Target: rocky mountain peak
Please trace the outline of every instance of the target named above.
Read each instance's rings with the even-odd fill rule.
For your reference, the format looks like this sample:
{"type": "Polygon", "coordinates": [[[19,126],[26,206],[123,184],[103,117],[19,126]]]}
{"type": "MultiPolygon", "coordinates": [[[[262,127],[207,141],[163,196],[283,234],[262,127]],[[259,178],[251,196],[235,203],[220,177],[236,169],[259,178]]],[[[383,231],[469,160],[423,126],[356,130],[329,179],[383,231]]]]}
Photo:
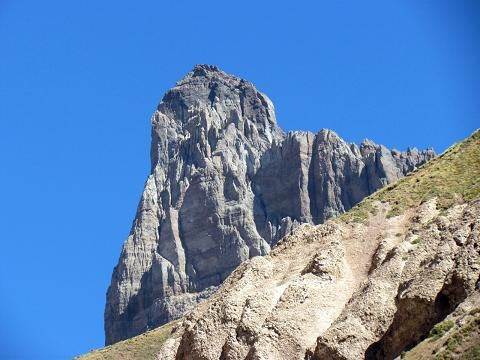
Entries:
{"type": "Polygon", "coordinates": [[[178,317],[210,294],[241,262],[258,255],[266,255],[277,242],[301,223],[320,223],[349,209],[372,192],[404,175],[433,157],[433,153],[425,152],[392,154],[387,148],[371,143],[369,152],[364,152],[356,145],[347,143],[331,130],[322,130],[316,135],[309,132],[284,133],[276,123],[273,103],[252,84],[210,65],[198,65],[165,94],[152,117],[151,172],[146,182],[133,225],[113,274],[107,297],[105,324],[107,344],[130,337],[178,317]]]}
{"type": "Polygon", "coordinates": [[[180,80],[176,83],[176,87],[188,84],[201,83],[208,83],[217,81],[221,81],[233,84],[238,83],[243,80],[233,75],[228,74],[218,68],[217,66],[205,64],[196,64],[192,70],[188,73],[180,80]]]}
{"type": "Polygon", "coordinates": [[[228,74],[211,65],[198,65],[165,94],[152,118],[152,170],[159,162],[162,166],[174,156],[174,149],[178,149],[178,143],[188,139],[190,150],[196,152],[196,147],[208,157],[219,147],[230,146],[240,142],[248,147],[246,151],[255,152],[262,151],[271,146],[274,141],[280,142],[283,138],[284,134],[277,124],[273,105],[269,98],[260,92],[250,83],[237,77],[228,74]]]}
{"type": "Polygon", "coordinates": [[[192,76],[208,76],[208,74],[213,73],[218,73],[222,72],[223,73],[218,67],[214,65],[204,64],[198,64],[196,65],[195,65],[191,72],[192,76]]]}

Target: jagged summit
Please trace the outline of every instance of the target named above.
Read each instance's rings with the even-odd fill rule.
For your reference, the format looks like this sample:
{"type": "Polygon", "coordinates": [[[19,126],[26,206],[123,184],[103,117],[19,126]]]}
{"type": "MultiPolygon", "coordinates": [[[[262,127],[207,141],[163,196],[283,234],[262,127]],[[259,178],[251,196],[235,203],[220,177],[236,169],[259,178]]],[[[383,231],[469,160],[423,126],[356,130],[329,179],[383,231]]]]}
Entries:
{"type": "MultiPolygon", "coordinates": [[[[213,126],[223,126],[226,120],[238,121],[245,119],[254,122],[258,127],[269,126],[265,123],[265,119],[273,126],[277,128],[273,105],[269,98],[264,94],[258,91],[253,84],[244,80],[224,72],[212,65],[197,65],[188,74],[166,93],[158,107],[158,111],[174,120],[187,121],[190,114],[195,115],[206,108],[216,111],[223,122],[219,123],[213,122],[213,126]]],[[[280,133],[281,129],[274,129],[280,133]]]]}
{"type": "Polygon", "coordinates": [[[105,313],[106,344],[136,335],[180,316],[198,302],[212,294],[218,286],[241,262],[258,255],[266,255],[279,240],[303,222],[318,224],[349,209],[374,191],[406,174],[434,156],[433,152],[403,153],[394,154],[384,147],[372,143],[368,149],[347,143],[331,130],[324,129],[317,134],[309,132],[284,133],[277,123],[273,105],[266,95],[257,90],[253,84],[224,72],[211,65],[197,65],[189,74],[166,93],[152,117],[151,172],[146,182],[131,231],[125,243],[108,292],[105,313]]]}
{"type": "Polygon", "coordinates": [[[221,72],[224,73],[218,67],[214,65],[204,64],[199,64],[195,65],[191,72],[191,73],[193,77],[200,76],[206,76],[210,73],[217,73],[221,72]]]}
{"type": "Polygon", "coordinates": [[[151,150],[152,170],[159,162],[164,165],[174,156],[178,143],[184,140],[189,143],[190,148],[195,147],[206,157],[217,150],[218,146],[227,146],[226,141],[230,143],[237,137],[248,149],[250,153],[262,152],[274,142],[281,142],[284,136],[283,131],[277,125],[273,104],[267,96],[256,89],[253,84],[221,71],[217,67],[209,65],[197,65],[191,72],[174,87],[168,91],[163,98],[152,118],[152,145],[151,150]]]}
{"type": "Polygon", "coordinates": [[[176,84],[176,86],[180,86],[194,83],[216,81],[220,81],[228,83],[234,87],[240,84],[248,84],[253,85],[247,81],[234,75],[225,72],[215,65],[203,64],[198,64],[193,67],[193,69],[189,72],[180,80],[176,84]]]}
{"type": "Polygon", "coordinates": [[[242,80],[235,76],[228,74],[220,69],[216,65],[200,64],[196,64],[190,72],[187,73],[182,79],[178,81],[176,85],[179,86],[192,82],[211,81],[209,80],[214,79],[221,80],[219,79],[228,80],[232,82],[239,82],[242,80]]]}

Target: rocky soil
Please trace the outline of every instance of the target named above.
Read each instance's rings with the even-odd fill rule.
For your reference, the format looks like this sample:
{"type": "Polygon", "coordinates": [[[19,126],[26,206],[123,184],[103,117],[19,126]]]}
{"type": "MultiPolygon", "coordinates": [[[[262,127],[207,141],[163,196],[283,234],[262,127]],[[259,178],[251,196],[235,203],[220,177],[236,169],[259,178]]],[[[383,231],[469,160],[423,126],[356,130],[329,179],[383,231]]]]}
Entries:
{"type": "Polygon", "coordinates": [[[435,324],[442,320],[467,300],[480,305],[476,296],[480,272],[480,201],[456,205],[441,215],[436,208],[436,198],[400,216],[388,218],[388,206],[379,202],[374,204],[377,210],[366,223],[346,223],[332,220],[321,226],[302,225],[280,242],[270,255],[251,259],[242,264],[226,281],[217,293],[186,316],[163,346],[158,359],[393,359],[425,338],[435,324]]]}

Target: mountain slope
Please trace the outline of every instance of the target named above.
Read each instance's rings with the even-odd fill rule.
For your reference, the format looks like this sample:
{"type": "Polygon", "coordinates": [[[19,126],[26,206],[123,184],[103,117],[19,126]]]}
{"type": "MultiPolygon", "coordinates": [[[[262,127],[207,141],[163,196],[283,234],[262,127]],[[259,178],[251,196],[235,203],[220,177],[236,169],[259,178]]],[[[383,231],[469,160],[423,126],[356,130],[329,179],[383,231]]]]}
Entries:
{"type": "Polygon", "coordinates": [[[480,271],[480,182],[480,135],[478,131],[467,140],[453,147],[439,158],[403,179],[371,196],[345,215],[319,226],[303,225],[281,241],[268,256],[253,258],[242,264],[225,282],[218,292],[185,317],[164,345],[159,355],[160,359],[302,359],[393,359],[427,337],[435,324],[460,307],[470,311],[478,307],[478,291],[480,271]]]}
{"type": "Polygon", "coordinates": [[[110,344],[146,331],[176,318],[213,293],[226,277],[242,262],[255,256],[268,254],[272,246],[301,223],[318,224],[349,209],[369,194],[405,175],[434,156],[433,150],[400,152],[366,141],[359,145],[347,143],[330,130],[323,130],[316,134],[305,132],[284,133],[277,125],[273,106],[270,100],[250,83],[208,65],[199,65],[167,92],[152,117],[151,174],[147,179],[130,234],[125,242],[108,291],[105,312],[106,343],[110,344]]]}
{"type": "MultiPolygon", "coordinates": [[[[406,177],[372,195],[345,214],[318,226],[302,225],[278,244],[269,255],[251,259],[242,264],[224,283],[216,294],[198,306],[175,325],[167,340],[159,339],[162,346],[156,358],[165,359],[391,359],[397,356],[408,359],[477,359],[479,350],[480,263],[480,131],[476,131],[470,138],[454,146],[437,158],[406,177]]],[[[112,352],[104,351],[102,359],[116,358],[112,352]]],[[[134,338],[140,348],[144,345],[145,339],[140,336],[134,338]]]]}
{"type": "Polygon", "coordinates": [[[175,322],[171,322],[155,329],[137,336],[97,350],[94,350],[87,354],[76,357],[73,360],[125,360],[148,359],[154,359],[165,341],[170,335],[172,328],[175,324],[175,322]]]}

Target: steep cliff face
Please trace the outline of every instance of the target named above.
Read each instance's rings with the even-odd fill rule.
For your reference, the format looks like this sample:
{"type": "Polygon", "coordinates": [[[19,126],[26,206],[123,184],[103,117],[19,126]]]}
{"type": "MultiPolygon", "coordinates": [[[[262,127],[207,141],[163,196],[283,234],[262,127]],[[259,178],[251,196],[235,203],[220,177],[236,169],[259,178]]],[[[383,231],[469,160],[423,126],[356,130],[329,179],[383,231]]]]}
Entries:
{"type": "Polygon", "coordinates": [[[399,152],[365,141],[361,145],[348,144],[330,130],[322,130],[317,135],[307,132],[284,133],[277,125],[273,106],[270,100],[249,82],[227,74],[212,66],[198,65],[172,89],[167,92],[152,117],[151,173],[147,180],[130,234],[125,242],[108,291],[105,313],[106,344],[128,338],[176,318],[213,293],[226,277],[242,262],[257,255],[267,255],[274,244],[300,223],[321,223],[330,217],[348,210],[366,196],[424,163],[435,155],[432,150],[399,152]]]}

